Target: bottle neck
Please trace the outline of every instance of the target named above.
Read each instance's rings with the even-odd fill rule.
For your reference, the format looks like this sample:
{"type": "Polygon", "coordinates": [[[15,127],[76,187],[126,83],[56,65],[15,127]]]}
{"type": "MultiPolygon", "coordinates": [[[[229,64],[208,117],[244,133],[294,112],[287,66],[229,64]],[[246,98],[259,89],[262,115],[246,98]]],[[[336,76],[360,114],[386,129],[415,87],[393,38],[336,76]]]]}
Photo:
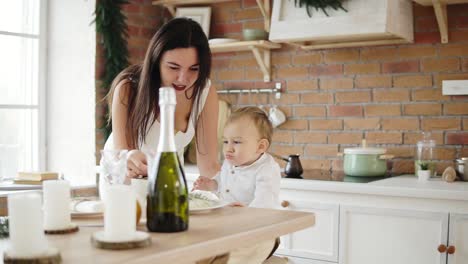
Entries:
{"type": "Polygon", "coordinates": [[[161,122],[159,142],[157,152],[176,152],[175,140],[174,135],[174,121],[175,105],[169,104],[160,105],[160,122],[161,122]]]}

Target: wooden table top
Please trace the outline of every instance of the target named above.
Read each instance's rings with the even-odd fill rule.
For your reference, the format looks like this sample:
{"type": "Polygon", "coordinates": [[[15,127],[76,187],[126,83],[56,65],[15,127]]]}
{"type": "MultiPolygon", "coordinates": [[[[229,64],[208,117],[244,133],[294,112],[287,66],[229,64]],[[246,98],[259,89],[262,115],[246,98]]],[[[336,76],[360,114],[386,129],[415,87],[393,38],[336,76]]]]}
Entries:
{"type": "MultiPolygon", "coordinates": [[[[126,250],[106,250],[94,248],[91,244],[91,236],[94,232],[103,230],[103,226],[97,227],[85,226],[95,223],[102,224],[102,219],[92,220],[83,220],[73,219],[72,221],[80,226],[79,232],[65,235],[46,235],[50,245],[59,249],[64,263],[192,263],[198,260],[219,254],[225,253],[239,247],[271,239],[315,225],[315,217],[312,213],[284,210],[263,209],[243,207],[225,207],[206,213],[190,215],[189,230],[184,232],[172,233],[150,233],[152,240],[152,245],[145,248],[126,250]]],[[[8,239],[0,240],[0,247],[3,252],[7,247],[8,239]]],[[[146,231],[146,225],[139,225],[137,230],[146,231]]]]}

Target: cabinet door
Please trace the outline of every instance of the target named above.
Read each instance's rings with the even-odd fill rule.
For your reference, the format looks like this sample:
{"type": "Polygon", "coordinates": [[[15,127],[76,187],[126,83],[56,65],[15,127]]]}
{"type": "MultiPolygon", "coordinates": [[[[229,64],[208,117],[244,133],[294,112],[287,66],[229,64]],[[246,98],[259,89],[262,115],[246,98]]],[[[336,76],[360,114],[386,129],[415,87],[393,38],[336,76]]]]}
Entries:
{"type": "Polygon", "coordinates": [[[449,235],[449,239],[448,246],[454,246],[456,251],[452,254],[448,254],[448,260],[447,264],[464,264],[468,263],[468,214],[450,214],[449,235]]]}
{"type": "Polygon", "coordinates": [[[448,225],[448,213],[438,213],[407,210],[401,210],[361,207],[345,206],[341,205],[340,210],[340,248],[339,252],[340,258],[340,264],[421,264],[446,264],[446,254],[437,252],[438,245],[447,245],[448,225]]]}
{"type": "Polygon", "coordinates": [[[327,204],[311,202],[312,201],[288,199],[284,197],[283,202],[287,200],[288,204],[286,209],[309,212],[313,212],[315,215],[315,225],[309,228],[293,233],[281,237],[281,244],[278,253],[280,254],[302,258],[330,261],[337,262],[338,260],[338,230],[339,206],[335,204],[327,204]]]}

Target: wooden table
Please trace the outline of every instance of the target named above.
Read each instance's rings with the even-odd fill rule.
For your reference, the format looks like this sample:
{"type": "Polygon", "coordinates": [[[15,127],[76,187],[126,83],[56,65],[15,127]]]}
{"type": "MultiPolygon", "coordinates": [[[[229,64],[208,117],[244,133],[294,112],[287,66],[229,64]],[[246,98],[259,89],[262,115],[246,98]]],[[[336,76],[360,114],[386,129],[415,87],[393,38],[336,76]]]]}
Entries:
{"type": "MultiPolygon", "coordinates": [[[[280,210],[239,207],[226,207],[206,213],[190,215],[189,231],[174,233],[150,233],[152,238],[152,245],[145,248],[119,251],[113,250],[104,250],[95,248],[91,245],[90,238],[92,233],[103,229],[103,227],[97,227],[85,226],[94,223],[102,224],[102,220],[79,220],[75,219],[72,221],[80,226],[80,231],[74,234],[60,235],[46,235],[50,245],[59,249],[64,263],[183,263],[193,263],[198,260],[219,254],[225,253],[240,247],[275,238],[285,234],[297,231],[315,225],[315,214],[303,212],[280,210]]],[[[0,247],[3,251],[7,246],[8,240],[0,240],[0,247]]],[[[140,225],[137,229],[146,231],[145,225],[140,225]]]]}

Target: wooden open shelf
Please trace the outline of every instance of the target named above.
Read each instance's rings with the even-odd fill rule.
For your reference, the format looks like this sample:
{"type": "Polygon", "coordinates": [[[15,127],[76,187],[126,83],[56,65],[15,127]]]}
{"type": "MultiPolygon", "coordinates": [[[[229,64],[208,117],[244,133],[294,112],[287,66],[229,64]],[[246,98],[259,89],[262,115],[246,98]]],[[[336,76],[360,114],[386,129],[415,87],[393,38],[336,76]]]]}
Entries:
{"type": "Polygon", "coordinates": [[[263,40],[258,40],[256,41],[244,41],[234,42],[219,44],[210,44],[210,48],[213,54],[214,53],[233,52],[252,51],[253,54],[264,76],[264,81],[267,82],[271,81],[271,54],[270,49],[276,49],[281,48],[281,44],[275,43],[269,41],[263,40]]]}
{"type": "Polygon", "coordinates": [[[468,0],[413,0],[417,3],[424,6],[433,6],[436,16],[441,36],[441,42],[444,43],[448,43],[448,30],[447,15],[447,11],[446,6],[450,4],[455,4],[468,3],[468,0]]]}

